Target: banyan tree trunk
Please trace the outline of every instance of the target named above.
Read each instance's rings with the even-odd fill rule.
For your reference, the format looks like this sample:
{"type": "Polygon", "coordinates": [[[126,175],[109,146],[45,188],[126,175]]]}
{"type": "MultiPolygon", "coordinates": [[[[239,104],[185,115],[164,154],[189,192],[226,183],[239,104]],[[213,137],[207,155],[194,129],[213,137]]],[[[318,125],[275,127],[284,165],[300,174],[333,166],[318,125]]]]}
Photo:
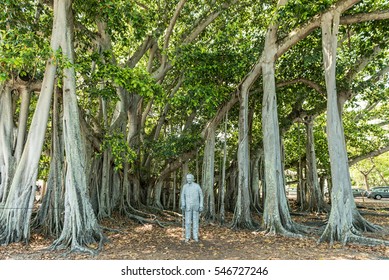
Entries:
{"type": "MultiPolygon", "coordinates": [[[[0,243],[5,244],[22,241],[28,242],[30,234],[30,222],[33,206],[38,168],[39,161],[43,145],[49,114],[56,73],[56,65],[51,57],[47,63],[41,91],[35,111],[32,119],[31,126],[23,152],[10,185],[9,192],[3,209],[0,213],[0,243]]],[[[59,49],[65,19],[59,15],[55,10],[51,42],[51,49],[55,52],[59,49]]]]}
{"type": "MultiPolygon", "coordinates": [[[[101,249],[105,238],[99,225],[88,196],[86,181],[86,153],[80,127],[80,117],[77,104],[75,72],[74,67],[64,68],[63,93],[63,107],[64,115],[63,119],[65,152],[67,166],[65,184],[65,202],[64,225],[61,235],[51,246],[52,249],[61,248],[69,248],[73,251],[85,251],[94,254],[96,252],[88,246],[92,243],[98,243],[98,249],[101,249]]],[[[61,45],[64,56],[68,59],[70,63],[74,63],[72,0],[56,0],[54,3],[54,9],[64,20],[64,35],[61,41],[61,45]]]]}
{"type": "Polygon", "coordinates": [[[341,115],[342,108],[337,95],[336,84],[336,60],[337,38],[339,27],[340,12],[337,10],[323,14],[322,27],[323,59],[324,63],[327,94],[327,136],[330,159],[332,183],[331,200],[331,211],[328,223],[319,241],[328,241],[332,243],[336,241],[340,241],[344,244],[350,241],[368,244],[380,244],[385,243],[382,241],[360,237],[359,230],[372,231],[379,229],[365,220],[357,210],[352,192],[347,153],[341,115]]]}

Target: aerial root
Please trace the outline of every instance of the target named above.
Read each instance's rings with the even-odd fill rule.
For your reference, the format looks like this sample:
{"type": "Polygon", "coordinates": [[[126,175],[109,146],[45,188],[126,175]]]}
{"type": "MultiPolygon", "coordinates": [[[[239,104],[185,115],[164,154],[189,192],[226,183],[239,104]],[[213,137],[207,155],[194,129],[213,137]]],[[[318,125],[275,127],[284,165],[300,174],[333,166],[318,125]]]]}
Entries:
{"type": "Polygon", "coordinates": [[[389,246],[389,241],[372,238],[365,237],[357,235],[351,234],[347,238],[350,243],[352,243],[359,244],[369,246],[380,246],[384,245],[385,246],[389,246]]]}

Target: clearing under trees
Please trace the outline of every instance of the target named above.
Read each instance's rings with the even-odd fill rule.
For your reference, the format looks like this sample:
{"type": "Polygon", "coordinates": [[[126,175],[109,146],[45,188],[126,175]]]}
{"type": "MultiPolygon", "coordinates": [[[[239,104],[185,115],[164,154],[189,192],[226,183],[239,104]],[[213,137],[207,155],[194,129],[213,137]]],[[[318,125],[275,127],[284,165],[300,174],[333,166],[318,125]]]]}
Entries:
{"type": "MultiPolygon", "coordinates": [[[[388,246],[388,242],[368,235],[373,232],[386,230],[363,217],[354,200],[351,185],[368,184],[368,179],[361,183],[350,176],[349,168],[357,162],[376,157],[388,151],[389,141],[388,125],[388,33],[389,5],[388,1],[333,0],[329,1],[285,0],[255,4],[248,0],[176,1],[29,0],[0,3],[0,243],[30,242],[31,232],[44,234],[52,241],[49,248],[94,253],[101,252],[108,232],[116,232],[106,222],[115,217],[128,218],[137,223],[163,227],[176,226],[180,213],[179,196],[187,173],[193,173],[204,194],[204,225],[224,224],[230,229],[262,231],[265,235],[301,238],[314,234],[318,241],[388,246]],[[326,225],[307,226],[293,216],[291,209],[297,205],[301,215],[329,215],[326,225]],[[286,194],[291,190],[297,191],[295,206],[286,194]]],[[[386,183],[386,174],[382,171],[379,177],[386,183]]]]}

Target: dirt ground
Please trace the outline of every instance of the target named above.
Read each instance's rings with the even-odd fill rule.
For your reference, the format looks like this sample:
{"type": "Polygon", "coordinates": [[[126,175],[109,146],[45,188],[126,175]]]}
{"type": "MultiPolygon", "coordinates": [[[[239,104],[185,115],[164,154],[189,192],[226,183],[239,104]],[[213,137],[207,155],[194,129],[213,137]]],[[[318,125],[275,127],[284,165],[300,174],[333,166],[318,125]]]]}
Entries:
{"type": "MultiPolygon", "coordinates": [[[[66,254],[66,251],[47,251],[46,248],[54,241],[32,231],[31,243],[27,244],[18,243],[0,247],[0,259],[49,260],[73,260],[77,259],[124,260],[235,260],[334,260],[338,259],[357,260],[368,260],[389,259],[389,247],[381,246],[370,247],[366,246],[351,244],[344,246],[337,244],[330,246],[326,243],[317,244],[320,232],[311,233],[304,238],[291,238],[267,235],[259,230],[232,230],[227,226],[221,226],[217,224],[206,224],[202,221],[200,232],[201,239],[198,243],[194,242],[184,243],[182,240],[183,234],[180,217],[173,218],[171,225],[163,227],[153,224],[147,224],[143,225],[123,217],[116,217],[102,222],[106,228],[105,233],[109,240],[102,251],[96,256],[77,253],[66,254]]],[[[389,200],[378,201],[367,199],[358,199],[356,201],[363,216],[369,221],[382,226],[383,230],[379,232],[366,234],[364,236],[389,240],[389,200]]],[[[292,217],[294,221],[321,229],[325,226],[326,215],[309,215],[292,211],[292,217]]],[[[259,222],[262,217],[254,215],[255,219],[259,222]]]]}

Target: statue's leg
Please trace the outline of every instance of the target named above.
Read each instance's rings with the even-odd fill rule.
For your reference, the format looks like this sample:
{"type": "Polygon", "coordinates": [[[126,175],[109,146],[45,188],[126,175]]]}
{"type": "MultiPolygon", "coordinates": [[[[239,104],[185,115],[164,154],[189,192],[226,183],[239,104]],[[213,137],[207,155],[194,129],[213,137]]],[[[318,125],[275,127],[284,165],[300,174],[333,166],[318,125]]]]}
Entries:
{"type": "Polygon", "coordinates": [[[194,211],[186,211],[185,214],[185,241],[189,241],[191,236],[191,232],[192,216],[192,212],[194,211]]]}
{"type": "Polygon", "coordinates": [[[198,241],[199,224],[199,212],[197,211],[193,211],[193,237],[196,242],[198,241]]]}

